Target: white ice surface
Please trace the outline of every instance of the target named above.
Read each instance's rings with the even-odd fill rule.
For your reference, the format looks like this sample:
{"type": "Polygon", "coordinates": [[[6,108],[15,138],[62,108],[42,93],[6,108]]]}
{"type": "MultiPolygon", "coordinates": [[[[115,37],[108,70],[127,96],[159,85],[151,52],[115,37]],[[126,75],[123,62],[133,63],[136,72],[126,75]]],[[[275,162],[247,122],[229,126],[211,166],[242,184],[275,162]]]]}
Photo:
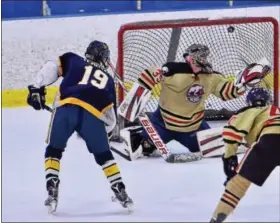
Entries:
{"type": "MultiPolygon", "coordinates": [[[[135,202],[134,213],[128,214],[119,204],[110,202],[112,193],[100,167],[95,163],[92,155],[88,153],[83,141],[78,140],[74,134],[69,141],[67,150],[64,154],[61,164],[61,178],[60,197],[58,211],[55,216],[49,215],[43,204],[46,197],[44,173],[44,151],[46,146],[44,141],[47,131],[50,114],[44,111],[38,112],[28,109],[2,109],[2,120],[2,197],[3,195],[2,206],[3,221],[55,221],[71,222],[92,221],[116,221],[120,222],[143,221],[195,221],[208,222],[224,189],[223,184],[225,177],[223,173],[221,160],[219,158],[202,160],[198,162],[187,164],[167,164],[160,158],[138,160],[134,162],[129,162],[115,155],[129,194],[135,202]]],[[[279,167],[271,175],[263,187],[252,186],[234,213],[227,220],[232,222],[275,221],[279,222],[280,217],[279,196],[279,167]]]]}

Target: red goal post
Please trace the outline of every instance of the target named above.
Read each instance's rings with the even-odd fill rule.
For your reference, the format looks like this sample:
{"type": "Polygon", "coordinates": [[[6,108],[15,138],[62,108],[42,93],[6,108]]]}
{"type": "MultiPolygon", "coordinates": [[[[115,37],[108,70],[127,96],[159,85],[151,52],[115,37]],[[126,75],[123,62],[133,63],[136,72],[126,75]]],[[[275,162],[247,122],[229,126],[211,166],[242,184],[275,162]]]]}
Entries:
{"type": "MultiPolygon", "coordinates": [[[[202,43],[207,45],[210,49],[210,55],[209,60],[212,62],[214,69],[224,74],[227,79],[232,80],[236,71],[242,69],[249,63],[256,62],[264,58],[268,60],[272,67],[272,71],[261,84],[261,86],[269,89],[275,104],[278,105],[279,73],[279,34],[278,21],[270,17],[245,17],[241,18],[225,18],[212,20],[207,18],[157,21],[136,22],[122,25],[118,33],[118,57],[117,70],[128,89],[135,82],[142,71],[152,66],[160,66],[169,61],[183,61],[182,55],[187,47],[194,43],[202,43]]],[[[226,102],[212,95],[206,102],[205,110],[212,112],[205,113],[218,119],[224,116],[224,111],[236,111],[246,105],[245,100],[245,96],[226,102]]],[[[160,84],[153,90],[153,97],[147,106],[146,112],[151,112],[156,109],[160,92],[160,84]]],[[[119,104],[123,100],[125,93],[122,87],[118,86],[117,91],[119,104]]]]}

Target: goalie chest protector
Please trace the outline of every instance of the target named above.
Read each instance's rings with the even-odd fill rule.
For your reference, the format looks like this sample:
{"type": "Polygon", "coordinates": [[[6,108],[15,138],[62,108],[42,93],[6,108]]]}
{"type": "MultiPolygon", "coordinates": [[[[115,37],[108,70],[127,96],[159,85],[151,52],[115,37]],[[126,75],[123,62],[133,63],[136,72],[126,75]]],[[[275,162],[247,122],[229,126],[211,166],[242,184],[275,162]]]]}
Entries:
{"type": "Polygon", "coordinates": [[[171,62],[164,65],[162,69],[164,77],[161,82],[162,89],[161,90],[159,105],[160,105],[161,113],[167,128],[171,130],[182,132],[194,131],[199,127],[204,115],[204,104],[210,94],[215,92],[217,86],[226,82],[226,81],[222,75],[215,73],[211,74],[207,73],[201,73],[194,75],[190,66],[186,63],[181,63],[171,62]]]}

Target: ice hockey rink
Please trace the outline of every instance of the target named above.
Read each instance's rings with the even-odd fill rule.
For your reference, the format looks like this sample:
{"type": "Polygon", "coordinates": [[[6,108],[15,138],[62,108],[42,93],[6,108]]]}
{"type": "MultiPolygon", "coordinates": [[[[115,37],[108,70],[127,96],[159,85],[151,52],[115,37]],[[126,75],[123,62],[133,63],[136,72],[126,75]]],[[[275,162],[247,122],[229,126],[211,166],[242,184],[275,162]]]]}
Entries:
{"type": "MultiPolygon", "coordinates": [[[[69,142],[61,163],[61,178],[60,197],[58,209],[56,215],[49,215],[43,204],[46,197],[44,167],[44,151],[46,146],[44,142],[47,131],[50,114],[46,111],[35,111],[30,108],[20,109],[2,109],[2,221],[25,222],[103,222],[109,221],[120,222],[143,222],[147,221],[154,222],[190,222],[208,222],[224,189],[223,183],[225,179],[220,158],[204,159],[198,162],[181,164],[168,164],[162,158],[145,159],[129,162],[114,154],[118,162],[128,192],[135,204],[133,213],[129,213],[118,204],[111,201],[112,193],[100,167],[96,164],[92,155],[88,153],[85,144],[74,135],[69,142]]],[[[226,221],[235,222],[280,222],[279,167],[273,173],[262,188],[252,185],[247,194],[233,214],[226,221]]]]}

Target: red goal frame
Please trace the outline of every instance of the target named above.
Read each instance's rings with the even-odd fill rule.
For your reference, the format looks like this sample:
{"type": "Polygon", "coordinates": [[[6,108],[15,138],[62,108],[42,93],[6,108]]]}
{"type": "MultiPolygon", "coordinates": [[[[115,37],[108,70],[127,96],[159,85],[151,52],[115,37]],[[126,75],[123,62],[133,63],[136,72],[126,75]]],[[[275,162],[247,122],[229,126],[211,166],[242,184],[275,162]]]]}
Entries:
{"type": "MultiPolygon", "coordinates": [[[[279,27],[278,22],[275,18],[271,17],[243,17],[241,18],[224,18],[212,20],[208,20],[207,18],[195,19],[176,20],[154,21],[150,21],[131,23],[125,24],[120,27],[118,34],[118,55],[117,70],[119,75],[123,80],[124,76],[124,64],[123,57],[124,51],[123,46],[124,34],[126,31],[146,29],[174,28],[194,27],[199,26],[225,25],[231,25],[253,23],[268,22],[273,24],[274,30],[274,50],[274,68],[274,87],[273,91],[274,97],[274,104],[278,106],[279,102],[279,91],[280,93],[279,84],[279,27]]],[[[118,102],[121,103],[124,98],[124,91],[118,83],[118,102]]]]}

